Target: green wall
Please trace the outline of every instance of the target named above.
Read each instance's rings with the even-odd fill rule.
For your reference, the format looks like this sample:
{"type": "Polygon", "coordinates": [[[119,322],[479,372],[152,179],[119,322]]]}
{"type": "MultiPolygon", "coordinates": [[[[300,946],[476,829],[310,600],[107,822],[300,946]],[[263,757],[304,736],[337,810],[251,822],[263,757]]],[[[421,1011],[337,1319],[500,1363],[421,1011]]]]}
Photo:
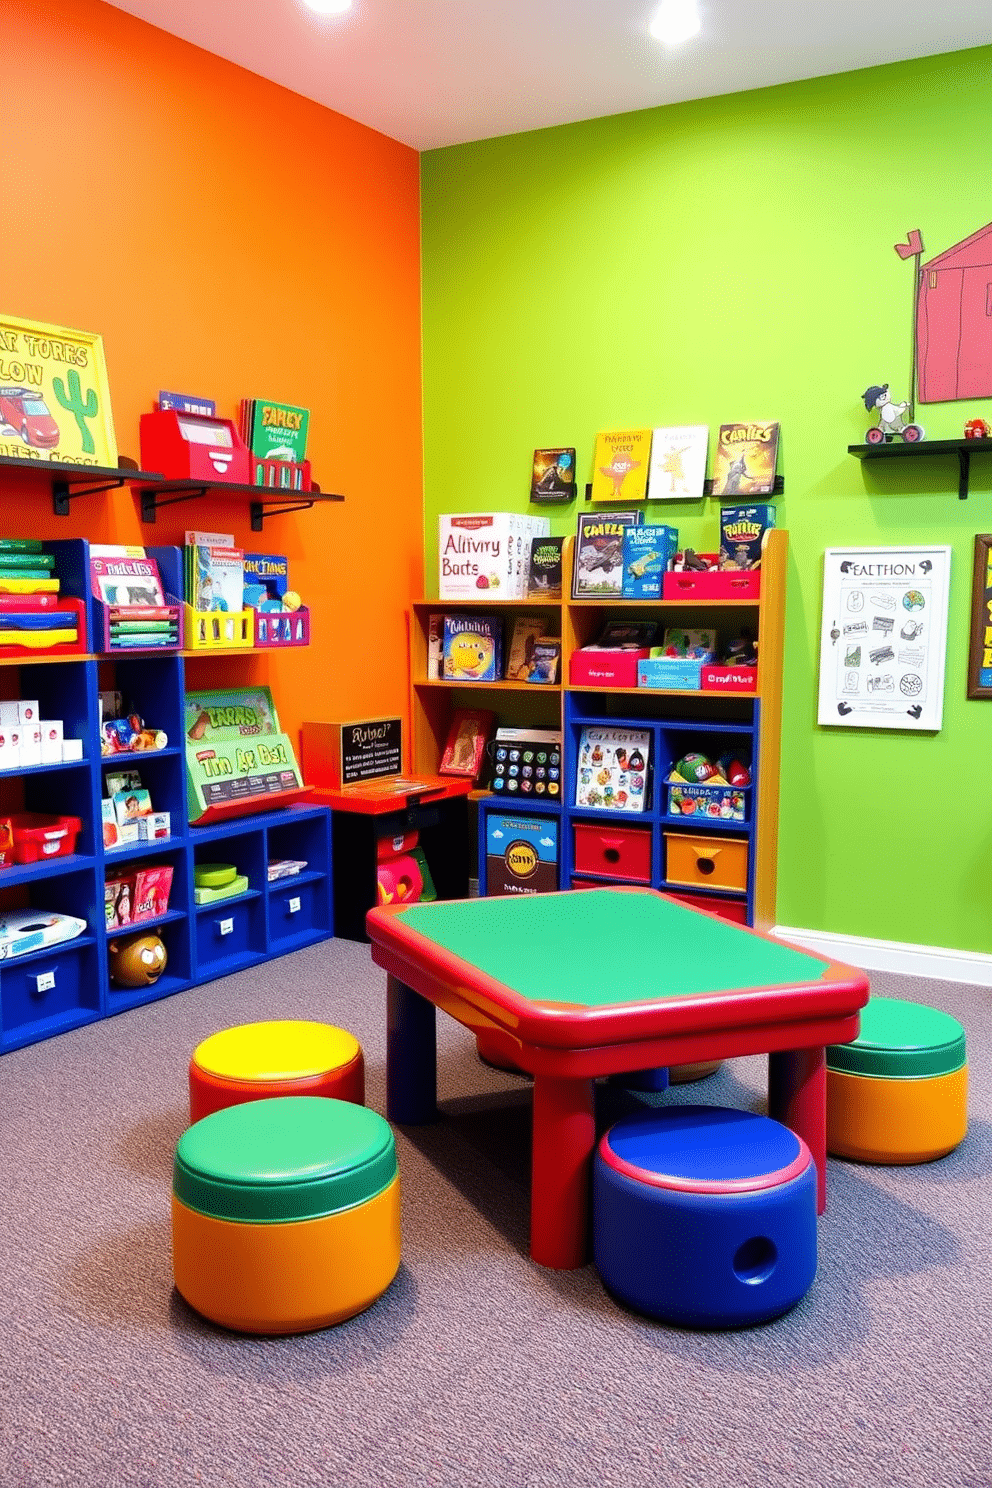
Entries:
{"type": "MultiPolygon", "coordinates": [[[[576,445],[580,485],[590,478],[594,433],[608,427],[709,423],[741,419],[776,418],[783,424],[778,525],[790,531],[778,917],[784,925],[992,953],[992,703],[965,700],[973,536],[991,529],[992,459],[975,459],[970,501],[957,501],[957,464],[948,458],[863,464],[846,453],[868,426],[860,394],[871,383],[889,381],[896,398],[908,396],[912,268],[892,248],[919,227],[932,258],[992,220],[988,120],[992,113],[992,47],[444,149],[422,156],[426,574],[436,582],[437,514],[450,511],[528,510],[529,461],[536,446],[576,445]],[[935,735],[824,729],[815,724],[822,561],[825,546],[937,541],[954,546],[943,730],[935,735]]],[[[702,549],[715,546],[719,500],[670,507],[684,540],[702,549]]],[[[987,401],[917,407],[930,438],[960,437],[966,416],[992,411],[987,401]]],[[[576,503],[553,516],[553,531],[574,531],[576,503]]]]}

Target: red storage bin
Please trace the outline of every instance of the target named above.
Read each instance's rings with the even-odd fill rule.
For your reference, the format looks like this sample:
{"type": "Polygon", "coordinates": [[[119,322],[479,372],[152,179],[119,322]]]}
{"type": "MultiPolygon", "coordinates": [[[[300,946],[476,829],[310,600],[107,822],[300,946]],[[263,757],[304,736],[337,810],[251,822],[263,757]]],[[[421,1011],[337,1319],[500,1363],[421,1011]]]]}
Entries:
{"type": "Polygon", "coordinates": [[[649,884],[651,880],[651,829],[619,827],[577,822],[574,826],[574,868],[577,874],[588,873],[623,881],[649,884]]]}
{"type": "Polygon", "coordinates": [[[77,817],[29,813],[13,814],[10,819],[13,833],[14,861],[19,864],[27,864],[58,856],[67,856],[74,853],[77,836],[82,826],[81,820],[77,817]]]}
{"type": "Polygon", "coordinates": [[[724,899],[688,893],[676,893],[666,889],[668,896],[690,907],[707,912],[740,924],[747,925],[747,908],[746,901],[724,899]]]}

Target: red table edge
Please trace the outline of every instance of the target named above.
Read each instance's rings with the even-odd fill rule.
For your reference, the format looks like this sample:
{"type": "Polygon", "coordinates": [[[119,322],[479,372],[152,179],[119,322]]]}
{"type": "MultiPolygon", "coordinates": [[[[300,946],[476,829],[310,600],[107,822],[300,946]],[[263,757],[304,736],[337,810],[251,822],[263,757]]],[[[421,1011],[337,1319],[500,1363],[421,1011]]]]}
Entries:
{"type": "MultiPolygon", "coordinates": [[[[591,1048],[604,1043],[627,1042],[658,1035],[654,1020],[660,1010],[679,1020],[681,1033],[714,1032],[722,1028],[766,1022],[792,1022],[814,1015],[819,1022],[833,1014],[840,1017],[854,1013],[867,1003],[870,991],[866,973],[745,926],[733,927],[775,946],[798,950],[823,966],[818,982],[688,994],[647,1003],[617,1003],[608,1008],[563,1004],[535,1004],[456,954],[438,946],[425,934],[403,923],[401,917],[411,906],[393,905],[373,907],[366,916],[366,929],[372,944],[372,959],[387,972],[434,1000],[434,991],[449,988],[498,1027],[528,1043],[564,1049],[591,1048]]],[[[610,892],[639,892],[670,899],[655,890],[623,887],[610,892]]],[[[704,913],[687,906],[679,905],[689,913],[704,913]]]]}

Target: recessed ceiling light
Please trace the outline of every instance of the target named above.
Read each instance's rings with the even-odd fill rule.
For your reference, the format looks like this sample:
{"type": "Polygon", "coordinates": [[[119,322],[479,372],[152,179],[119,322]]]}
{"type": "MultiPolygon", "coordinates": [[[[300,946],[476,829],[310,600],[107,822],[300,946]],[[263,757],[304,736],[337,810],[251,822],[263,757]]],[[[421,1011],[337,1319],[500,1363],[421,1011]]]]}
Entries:
{"type": "Polygon", "coordinates": [[[352,0],[304,0],[305,7],[320,15],[332,15],[343,14],[352,8],[352,0]]]}
{"type": "Polygon", "coordinates": [[[694,0],[663,0],[649,26],[650,33],[655,39],[667,43],[678,43],[688,39],[699,32],[701,23],[694,0]]]}

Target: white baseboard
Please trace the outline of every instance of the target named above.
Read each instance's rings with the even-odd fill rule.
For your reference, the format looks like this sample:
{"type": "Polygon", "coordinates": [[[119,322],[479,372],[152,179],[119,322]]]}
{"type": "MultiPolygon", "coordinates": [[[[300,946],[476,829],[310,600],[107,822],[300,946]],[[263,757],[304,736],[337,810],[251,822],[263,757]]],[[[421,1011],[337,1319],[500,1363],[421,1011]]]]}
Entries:
{"type": "Polygon", "coordinates": [[[775,936],[836,960],[867,970],[877,970],[992,987],[992,954],[896,942],[776,925],[772,932],[775,936]]]}

